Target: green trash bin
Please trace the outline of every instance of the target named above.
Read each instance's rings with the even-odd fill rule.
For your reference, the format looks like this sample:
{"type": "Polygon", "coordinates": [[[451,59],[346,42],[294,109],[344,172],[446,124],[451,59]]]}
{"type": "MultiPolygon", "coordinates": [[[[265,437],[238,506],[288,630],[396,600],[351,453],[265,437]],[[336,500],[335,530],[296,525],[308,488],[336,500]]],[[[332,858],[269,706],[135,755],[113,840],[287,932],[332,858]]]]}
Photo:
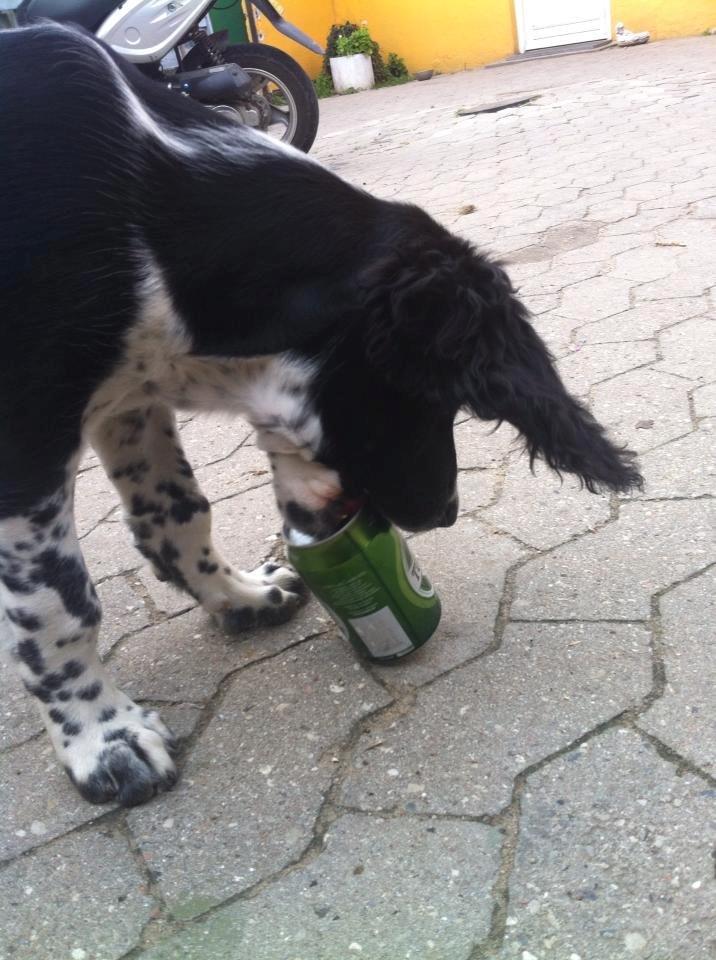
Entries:
{"type": "Polygon", "coordinates": [[[217,31],[225,29],[229,30],[229,39],[232,44],[245,43],[248,39],[246,26],[241,1],[237,0],[231,5],[229,0],[224,0],[223,9],[220,0],[220,4],[210,9],[209,16],[213,30],[217,31]]]}

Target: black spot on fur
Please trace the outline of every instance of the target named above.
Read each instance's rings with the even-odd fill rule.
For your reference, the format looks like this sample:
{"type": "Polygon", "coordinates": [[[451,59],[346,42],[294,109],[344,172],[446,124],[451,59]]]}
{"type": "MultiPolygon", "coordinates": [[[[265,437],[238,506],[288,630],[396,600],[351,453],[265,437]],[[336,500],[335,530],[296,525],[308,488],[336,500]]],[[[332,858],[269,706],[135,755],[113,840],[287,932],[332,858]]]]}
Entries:
{"type": "Polygon", "coordinates": [[[137,548],[153,565],[156,573],[160,580],[171,582],[180,589],[194,596],[176,562],[180,557],[180,552],[168,539],[164,539],[158,551],[151,548],[141,541],[136,543],[137,548]]]}
{"type": "Polygon", "coordinates": [[[68,740],[63,740],[62,746],[65,748],[69,747],[70,743],[70,741],[68,740]]]}
{"type": "Polygon", "coordinates": [[[197,564],[198,571],[205,574],[212,574],[216,572],[219,568],[218,564],[204,560],[200,560],[197,564]]]}
{"type": "Polygon", "coordinates": [[[28,631],[35,631],[41,629],[43,625],[39,617],[21,608],[8,608],[5,612],[9,620],[16,625],[28,631]]]}
{"type": "Polygon", "coordinates": [[[60,689],[57,694],[57,699],[64,702],[69,701],[72,697],[71,691],[64,689],[60,689]]]}
{"type": "Polygon", "coordinates": [[[153,531],[151,525],[145,521],[141,521],[138,523],[132,523],[131,528],[136,538],[143,539],[143,540],[150,539],[153,535],[153,531]]]}
{"type": "Polygon", "coordinates": [[[155,515],[164,515],[165,511],[162,505],[155,501],[149,500],[137,493],[132,495],[130,507],[132,515],[138,517],[145,516],[150,514],[155,515]]]}
{"type": "Polygon", "coordinates": [[[103,735],[103,740],[107,743],[122,740],[126,741],[129,735],[126,728],[119,728],[111,731],[106,731],[103,735]]]}
{"type": "Polygon", "coordinates": [[[27,638],[20,641],[16,648],[17,655],[22,662],[36,675],[41,675],[45,668],[45,661],[38,644],[32,638],[27,638]]]}
{"type": "Polygon", "coordinates": [[[33,559],[33,568],[30,576],[33,584],[50,587],[58,593],[67,612],[81,621],[84,626],[89,627],[97,625],[101,618],[101,609],[83,563],[76,556],[63,554],[53,548],[47,548],[33,559]]]}
{"type": "Polygon", "coordinates": [[[305,508],[294,501],[289,501],[286,505],[286,516],[291,525],[299,529],[311,529],[315,521],[315,516],[311,511],[305,508]]]}
{"type": "Polygon", "coordinates": [[[266,598],[271,604],[277,605],[282,602],[282,594],[280,588],[274,585],[267,593],[266,598]]]}
{"type": "Polygon", "coordinates": [[[107,722],[115,717],[117,710],[113,707],[106,707],[100,712],[98,719],[100,723],[107,722]]]}
{"type": "Polygon", "coordinates": [[[82,728],[81,724],[74,722],[67,721],[63,724],[62,729],[63,733],[67,736],[76,736],[81,732],[82,728]]]}
{"type": "Polygon", "coordinates": [[[203,495],[194,495],[173,481],[165,481],[157,484],[156,489],[157,493],[164,493],[168,495],[172,502],[169,508],[169,513],[173,520],[180,524],[188,523],[198,513],[204,513],[209,511],[209,502],[203,495]]]}
{"type": "Polygon", "coordinates": [[[41,685],[33,685],[25,683],[25,687],[30,694],[34,696],[42,702],[49,705],[53,700],[53,696],[51,692],[41,685]]]}
{"type": "Polygon", "coordinates": [[[209,547],[203,547],[202,550],[202,554],[207,557],[209,556],[211,551],[209,547]]]}
{"type": "Polygon", "coordinates": [[[57,517],[60,511],[61,505],[57,503],[50,503],[39,509],[30,512],[28,516],[31,523],[38,527],[46,527],[57,517]]]}
{"type": "Polygon", "coordinates": [[[49,691],[57,691],[62,687],[66,679],[64,675],[56,672],[52,672],[44,675],[41,682],[42,686],[49,691]]]}
{"type": "Polygon", "coordinates": [[[19,552],[24,552],[31,549],[31,544],[24,541],[19,541],[14,544],[15,550],[19,552]]]}
{"type": "Polygon", "coordinates": [[[279,565],[269,562],[263,565],[262,569],[262,573],[266,575],[272,574],[279,569],[279,565]]]}
{"type": "Polygon", "coordinates": [[[66,637],[61,638],[55,641],[55,645],[60,648],[76,643],[83,639],[84,634],[73,634],[72,636],[66,637]]]}
{"type": "Polygon", "coordinates": [[[65,679],[75,679],[82,675],[85,671],[87,665],[75,660],[69,660],[64,665],[63,671],[65,679]]]}
{"type": "Polygon", "coordinates": [[[131,411],[121,416],[122,434],[118,442],[120,447],[136,445],[140,440],[146,424],[145,417],[138,411],[131,411]]]}
{"type": "Polygon", "coordinates": [[[67,524],[61,523],[57,523],[53,528],[51,534],[52,539],[56,541],[60,541],[64,539],[68,531],[68,527],[67,524]]]}
{"type": "Polygon", "coordinates": [[[95,700],[100,694],[102,690],[102,684],[99,680],[77,691],[76,696],[79,700],[90,701],[95,700]]]}
{"type": "Polygon", "coordinates": [[[128,463],[123,467],[115,469],[112,473],[112,478],[116,480],[126,477],[131,483],[140,484],[143,480],[151,468],[145,459],[139,459],[128,463]]]}
{"type": "Polygon", "coordinates": [[[53,721],[55,723],[59,725],[64,724],[66,720],[65,714],[61,711],[55,708],[54,708],[49,711],[48,715],[53,721]]]}

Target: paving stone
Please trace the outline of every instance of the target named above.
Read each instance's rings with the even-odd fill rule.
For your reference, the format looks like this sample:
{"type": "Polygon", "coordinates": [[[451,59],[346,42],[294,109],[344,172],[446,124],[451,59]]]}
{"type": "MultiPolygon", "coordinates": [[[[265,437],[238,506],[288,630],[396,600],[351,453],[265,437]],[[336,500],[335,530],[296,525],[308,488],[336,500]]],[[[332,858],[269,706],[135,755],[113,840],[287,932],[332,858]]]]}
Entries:
{"type": "Polygon", "coordinates": [[[676,209],[641,210],[633,216],[611,223],[604,228],[602,234],[605,238],[628,234],[637,234],[652,231],[663,226],[677,217],[676,209]]]}
{"type": "Polygon", "coordinates": [[[149,595],[149,601],[158,615],[173,617],[178,614],[189,610],[196,606],[196,601],[190,596],[179,590],[170,583],[158,580],[149,564],[145,564],[141,569],[131,574],[131,581],[138,594],[145,593],[149,595]]]}
{"type": "Polygon", "coordinates": [[[255,446],[244,446],[233,454],[217,463],[196,469],[197,480],[204,495],[213,503],[219,500],[261,486],[271,481],[270,468],[266,453],[255,446]]]}
{"type": "Polygon", "coordinates": [[[712,956],[716,943],[716,908],[713,896],[713,794],[700,779],[688,774],[681,775],[629,730],[613,730],[558,759],[530,777],[523,797],[519,844],[511,882],[505,945],[499,960],[581,957],[590,960],[630,960],[634,957],[693,960],[712,956]]]}
{"type": "Polygon", "coordinates": [[[497,430],[494,424],[471,418],[458,425],[454,430],[454,435],[458,466],[460,469],[493,468],[500,466],[508,452],[520,446],[520,441],[514,429],[508,424],[503,423],[497,430]]]}
{"type": "Polygon", "coordinates": [[[189,918],[250,886],[294,860],[310,841],[313,824],[336,767],[327,748],[341,743],[358,719],[390,701],[387,695],[357,663],[349,645],[342,639],[320,639],[238,674],[188,760],[183,777],[175,790],[130,813],[130,824],[153,870],[158,871],[162,893],[175,916],[189,918]]]}
{"type": "Polygon", "coordinates": [[[645,303],[678,297],[698,297],[704,295],[713,284],[713,275],[705,266],[697,270],[688,270],[681,266],[677,273],[666,278],[641,284],[634,288],[634,300],[636,304],[645,303]]]}
{"type": "Polygon", "coordinates": [[[645,490],[638,495],[650,499],[673,497],[696,497],[716,494],[716,420],[704,420],[698,430],[645,454],[641,459],[641,466],[646,482],[645,490]]]}
{"type": "Polygon", "coordinates": [[[562,293],[559,311],[563,316],[584,321],[597,320],[621,312],[629,307],[629,298],[630,282],[616,278],[599,276],[583,281],[565,289],[562,293]]]}
{"type": "Polygon", "coordinates": [[[639,721],[640,726],[661,740],[683,757],[712,774],[716,773],[716,733],[713,722],[713,693],[716,683],[716,664],[713,657],[713,625],[716,620],[716,571],[713,567],[692,580],[679,585],[660,600],[662,632],[661,639],[667,684],[662,696],[639,721]]]}
{"type": "Polygon", "coordinates": [[[424,646],[408,656],[388,666],[373,668],[384,680],[395,686],[422,684],[480,653],[494,641],[494,627],[507,570],[528,552],[509,538],[495,536],[490,526],[469,518],[463,518],[450,530],[438,530],[411,538],[411,548],[425,571],[430,577],[442,602],[442,617],[437,632],[424,646]]]}
{"type": "Polygon", "coordinates": [[[81,799],[57,761],[47,737],[43,734],[40,738],[0,755],[0,809],[4,812],[0,822],[0,863],[98,817],[109,808],[87,803],[81,799]]]}
{"type": "Polygon", "coordinates": [[[481,815],[498,811],[510,801],[513,779],[520,772],[630,706],[638,704],[652,685],[647,630],[642,625],[510,623],[499,651],[458,669],[419,692],[416,705],[408,716],[399,718],[387,729],[370,729],[359,739],[341,797],[346,804],[363,809],[481,815]]]}
{"type": "Polygon", "coordinates": [[[68,836],[16,861],[0,871],[0,899],[3,903],[0,930],[0,956],[20,960],[61,960],[79,957],[95,960],[119,960],[136,942],[155,904],[144,891],[143,882],[123,837],[106,828],[96,828],[68,836]]]}
{"type": "Polygon", "coordinates": [[[235,960],[240,956],[274,960],[303,957],[313,960],[334,960],[355,955],[384,960],[415,956],[432,960],[468,960],[473,943],[485,938],[489,930],[492,888],[499,864],[499,833],[493,828],[474,823],[379,818],[348,814],[332,825],[318,859],[272,884],[256,898],[220,909],[205,925],[195,925],[143,955],[143,960],[197,960],[200,956],[218,960],[235,960]]]}
{"type": "Polygon", "coordinates": [[[495,494],[499,478],[499,471],[482,468],[478,468],[471,470],[464,470],[459,473],[458,478],[459,510],[461,515],[472,512],[489,504],[495,494]]]}
{"type": "Polygon", "coordinates": [[[329,628],[329,619],[317,602],[313,601],[288,622],[275,627],[257,629],[232,637],[222,632],[200,607],[143,631],[122,644],[111,659],[111,670],[122,689],[134,699],[161,701],[183,700],[202,703],[213,695],[222,679],[229,673],[256,660],[272,655],[309,636],[329,628]]]}
{"type": "Polygon", "coordinates": [[[541,316],[546,313],[554,311],[558,309],[560,301],[560,294],[546,294],[544,295],[534,295],[525,300],[525,304],[533,317],[541,316]]]}
{"type": "Polygon", "coordinates": [[[689,408],[687,391],[690,385],[682,379],[649,367],[644,367],[625,373],[596,386],[591,391],[591,408],[597,418],[606,425],[615,440],[639,452],[647,450],[683,435],[693,429],[689,408]]]}
{"type": "Polygon", "coordinates": [[[572,264],[560,264],[552,269],[538,274],[521,284],[519,290],[520,296],[528,299],[533,295],[556,293],[575,283],[591,278],[597,277],[600,272],[600,266],[592,262],[580,262],[572,264]]]}
{"type": "Polygon", "coordinates": [[[280,543],[281,520],[270,483],[262,487],[248,491],[230,499],[221,501],[212,507],[212,530],[216,545],[227,560],[239,569],[253,570],[273,554],[280,543]]]}
{"type": "Polygon", "coordinates": [[[133,545],[130,533],[123,524],[103,521],[82,540],[81,548],[83,556],[91,577],[95,581],[116,576],[121,573],[139,568],[146,562],[133,545]]]}
{"type": "Polygon", "coordinates": [[[625,311],[614,316],[581,326],[575,335],[575,342],[579,344],[630,341],[650,338],[663,328],[706,312],[706,302],[703,298],[693,297],[691,298],[677,298],[651,302],[625,311]]]}
{"type": "Polygon", "coordinates": [[[716,527],[716,503],[701,501],[698,511],[687,501],[666,502],[630,502],[622,505],[619,518],[599,531],[558,547],[551,553],[534,558],[516,573],[512,616],[530,619],[647,619],[650,615],[650,597],[656,592],[698,571],[715,559],[713,531],[716,527]]]}
{"type": "Polygon", "coordinates": [[[552,310],[532,318],[532,324],[543,339],[553,356],[557,357],[567,354],[573,349],[572,338],[572,331],[577,326],[577,322],[571,319],[565,318],[552,310]]]}
{"type": "Polygon", "coordinates": [[[115,577],[99,585],[97,592],[102,608],[102,618],[99,635],[98,649],[103,658],[120,639],[143,628],[152,622],[152,613],[143,598],[133,590],[129,583],[122,577],[115,577]]]}
{"type": "Polygon", "coordinates": [[[695,412],[698,417],[716,416],[716,382],[698,387],[693,393],[693,400],[695,412]]]}
{"type": "Polygon", "coordinates": [[[78,475],[75,484],[75,521],[78,537],[82,538],[105,517],[118,507],[120,501],[119,496],[111,482],[107,477],[103,469],[85,471],[78,475]]]}
{"type": "Polygon", "coordinates": [[[639,282],[653,281],[666,277],[675,272],[678,266],[676,248],[650,245],[624,252],[613,257],[610,275],[624,279],[639,282]]]}
{"type": "Polygon", "coordinates": [[[0,708],[0,751],[4,751],[23,742],[45,729],[35,704],[27,694],[13,666],[5,656],[0,656],[0,688],[3,692],[0,708]]]}
{"type": "Polygon", "coordinates": [[[521,457],[510,464],[500,499],[481,516],[496,528],[508,532],[533,547],[547,549],[570,538],[576,534],[593,529],[609,517],[609,502],[606,496],[596,496],[580,489],[577,479],[566,475],[563,481],[543,464],[536,461],[533,474],[530,470],[528,457],[521,457]]]}
{"type": "Polygon", "coordinates": [[[656,358],[656,344],[650,341],[636,341],[622,344],[617,351],[612,344],[597,343],[574,347],[570,352],[559,358],[557,366],[563,380],[568,389],[579,395],[586,394],[591,386],[612,378],[619,374],[648,363],[656,358]]]}
{"type": "Polygon", "coordinates": [[[247,422],[239,418],[228,415],[199,413],[192,420],[181,428],[181,441],[188,459],[195,469],[204,465],[228,458],[230,454],[252,434],[253,430],[247,422]]]}
{"type": "Polygon", "coordinates": [[[663,361],[658,364],[658,368],[694,380],[713,381],[716,377],[716,319],[705,317],[692,319],[662,332],[660,338],[663,361]]]}

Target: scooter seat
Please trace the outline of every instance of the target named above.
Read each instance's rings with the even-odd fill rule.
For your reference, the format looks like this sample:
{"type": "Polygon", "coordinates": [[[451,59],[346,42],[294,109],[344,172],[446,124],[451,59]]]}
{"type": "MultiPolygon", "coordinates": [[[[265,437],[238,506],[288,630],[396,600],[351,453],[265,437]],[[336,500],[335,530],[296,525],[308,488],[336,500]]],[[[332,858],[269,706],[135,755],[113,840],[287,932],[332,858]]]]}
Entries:
{"type": "Polygon", "coordinates": [[[18,20],[20,24],[26,24],[34,19],[45,18],[56,21],[76,23],[90,31],[95,32],[106,18],[119,4],[119,0],[25,0],[17,11],[18,20]]]}

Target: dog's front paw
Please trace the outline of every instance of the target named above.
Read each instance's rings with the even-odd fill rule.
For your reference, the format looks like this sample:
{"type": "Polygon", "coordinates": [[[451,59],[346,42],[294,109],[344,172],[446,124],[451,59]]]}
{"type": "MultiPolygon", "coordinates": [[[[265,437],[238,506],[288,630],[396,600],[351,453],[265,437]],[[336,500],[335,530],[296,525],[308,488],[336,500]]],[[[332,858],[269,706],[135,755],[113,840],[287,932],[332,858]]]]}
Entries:
{"type": "Polygon", "coordinates": [[[241,585],[235,601],[221,610],[216,612],[215,616],[223,630],[232,634],[242,632],[258,626],[271,626],[283,623],[290,619],[306,600],[308,594],[304,583],[292,568],[269,562],[264,564],[254,571],[240,573],[241,585]]]}
{"type": "Polygon", "coordinates": [[[145,802],[159,791],[171,788],[178,778],[172,754],[176,751],[176,740],[155,711],[143,709],[118,692],[113,703],[106,702],[91,721],[82,723],[66,721],[62,729],[62,743],[56,743],[57,752],[70,778],[84,798],[92,803],[119,802],[122,806],[129,807],[145,802]]]}

